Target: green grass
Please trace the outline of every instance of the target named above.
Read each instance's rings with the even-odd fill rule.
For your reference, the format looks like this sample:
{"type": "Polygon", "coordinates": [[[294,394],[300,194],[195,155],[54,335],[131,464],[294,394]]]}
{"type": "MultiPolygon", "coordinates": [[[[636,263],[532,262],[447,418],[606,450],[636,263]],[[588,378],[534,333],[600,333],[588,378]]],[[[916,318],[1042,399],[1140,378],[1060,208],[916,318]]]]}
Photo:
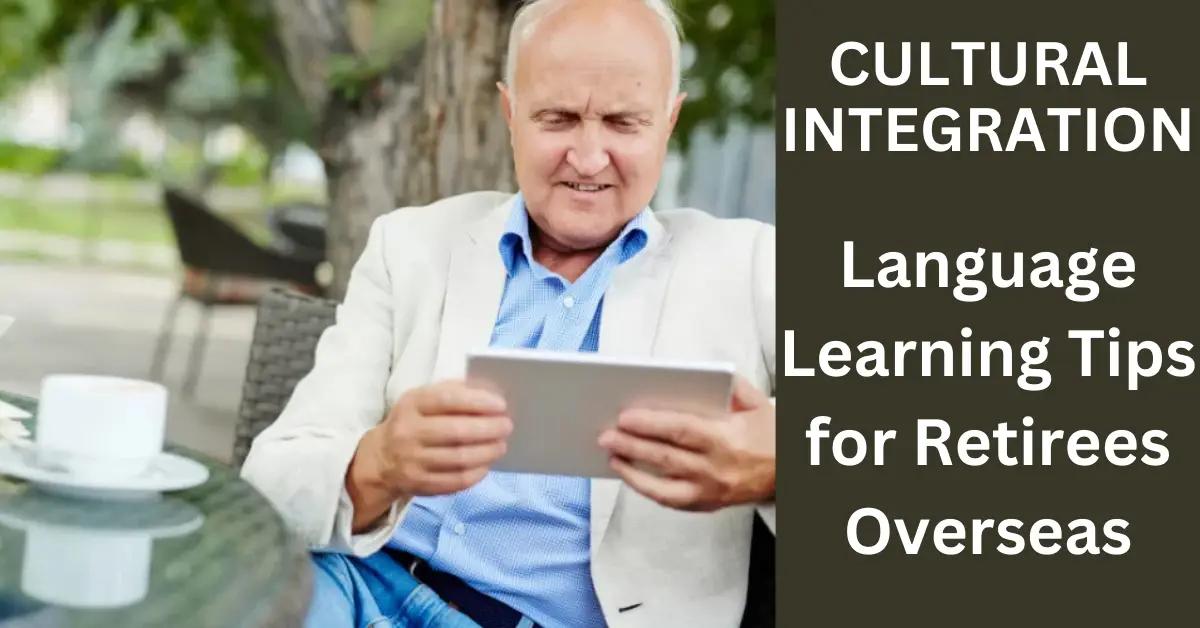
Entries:
{"type": "MultiPolygon", "coordinates": [[[[164,209],[158,205],[123,202],[95,202],[85,203],[57,201],[53,202],[0,198],[0,230],[56,235],[82,239],[115,240],[143,244],[173,245],[174,238],[164,209]]],[[[243,212],[223,216],[252,238],[262,242],[268,236],[260,212],[243,212]]]]}
{"type": "Polygon", "coordinates": [[[0,230],[30,232],[86,239],[116,240],[149,244],[169,244],[173,241],[169,224],[162,209],[153,205],[96,202],[88,203],[33,201],[25,199],[0,199],[0,230]]]}

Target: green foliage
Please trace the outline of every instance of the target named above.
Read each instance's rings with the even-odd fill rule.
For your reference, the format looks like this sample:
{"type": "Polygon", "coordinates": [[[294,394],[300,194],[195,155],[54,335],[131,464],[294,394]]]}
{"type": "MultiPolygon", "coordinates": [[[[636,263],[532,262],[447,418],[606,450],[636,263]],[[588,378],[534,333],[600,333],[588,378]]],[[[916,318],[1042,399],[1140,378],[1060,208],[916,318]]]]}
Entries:
{"type": "Polygon", "coordinates": [[[136,156],[129,154],[118,154],[95,164],[89,163],[80,167],[67,162],[59,169],[66,170],[72,170],[100,175],[111,175],[124,179],[142,179],[148,177],[148,170],[136,156]]]}
{"type": "Polygon", "coordinates": [[[329,85],[332,91],[345,101],[357,101],[364,95],[370,84],[380,77],[388,70],[389,64],[385,61],[371,59],[349,54],[332,55],[330,60],[329,85]]]}
{"type": "Polygon", "coordinates": [[[180,29],[188,41],[203,47],[218,38],[227,40],[239,54],[239,71],[248,76],[270,71],[272,63],[268,49],[271,30],[271,17],[269,3],[261,0],[51,0],[53,19],[41,34],[40,41],[44,53],[55,58],[75,33],[105,24],[125,9],[135,9],[138,17],[136,34],[142,37],[156,33],[166,21],[180,29]]]}
{"type": "Polygon", "coordinates": [[[0,142],[0,170],[19,174],[37,176],[58,171],[78,171],[83,170],[91,173],[116,175],[125,178],[144,178],[147,174],[145,168],[135,156],[127,154],[117,154],[100,164],[90,164],[85,168],[80,168],[77,162],[73,162],[71,153],[63,149],[24,145],[10,142],[0,142]]]}
{"type": "Polygon", "coordinates": [[[0,142],[0,170],[30,175],[42,175],[52,170],[63,160],[63,151],[56,149],[24,145],[8,142],[0,142]]]}
{"type": "Polygon", "coordinates": [[[92,77],[84,91],[97,91],[107,103],[90,103],[85,114],[94,119],[104,118],[115,108],[128,105],[201,126],[232,122],[245,127],[273,151],[282,150],[291,140],[311,141],[312,124],[287,74],[283,51],[276,37],[269,0],[42,0],[51,7],[52,18],[36,37],[40,53],[50,60],[85,66],[84,77],[92,77]],[[103,55],[96,53],[116,47],[128,53],[103,55]]]}
{"type": "Polygon", "coordinates": [[[688,138],[699,125],[711,124],[718,133],[723,133],[729,122],[738,118],[754,123],[769,123],[773,121],[776,65],[774,0],[674,0],[681,19],[687,51],[684,55],[684,89],[690,96],[680,115],[675,136],[686,147],[688,138]]]}
{"type": "Polygon", "coordinates": [[[402,58],[407,51],[421,42],[432,15],[433,0],[348,0],[352,3],[356,2],[364,25],[360,54],[373,64],[392,62],[402,58]]]}
{"type": "Polygon", "coordinates": [[[42,0],[0,0],[0,95],[12,90],[45,69],[48,61],[37,45],[37,34],[42,31],[52,18],[52,7],[42,0]]]}
{"type": "Polygon", "coordinates": [[[330,90],[343,100],[353,102],[365,97],[372,84],[404,63],[410,52],[420,44],[431,18],[434,0],[346,0],[347,21],[353,51],[331,55],[328,80],[330,90]]]}
{"type": "Polygon", "coordinates": [[[203,157],[201,148],[197,143],[168,143],[161,163],[158,168],[157,176],[166,183],[178,185],[185,187],[190,185],[189,179],[195,176],[203,164],[203,157]]]}
{"type": "Polygon", "coordinates": [[[259,147],[252,145],[240,152],[233,158],[219,165],[217,180],[219,184],[237,187],[262,185],[269,161],[269,156],[259,147]]]}
{"type": "MultiPolygon", "coordinates": [[[[81,33],[100,32],[117,22],[123,11],[135,14],[134,40],[158,47],[152,67],[138,69],[118,82],[125,93],[157,106],[156,112],[208,123],[230,121],[245,126],[272,152],[294,139],[312,141],[312,125],[287,74],[282,47],[275,37],[273,3],[269,0],[0,0],[0,93],[10,83],[62,57],[67,43],[81,33]]],[[[774,0],[674,0],[684,29],[684,90],[690,95],[674,134],[684,149],[693,130],[710,125],[720,134],[731,120],[770,124],[774,115],[774,85],[776,69],[774,0]]],[[[378,78],[404,65],[426,31],[434,3],[456,0],[342,0],[352,47],[331,58],[327,87],[340,98],[352,101],[362,98],[378,78]]]]}

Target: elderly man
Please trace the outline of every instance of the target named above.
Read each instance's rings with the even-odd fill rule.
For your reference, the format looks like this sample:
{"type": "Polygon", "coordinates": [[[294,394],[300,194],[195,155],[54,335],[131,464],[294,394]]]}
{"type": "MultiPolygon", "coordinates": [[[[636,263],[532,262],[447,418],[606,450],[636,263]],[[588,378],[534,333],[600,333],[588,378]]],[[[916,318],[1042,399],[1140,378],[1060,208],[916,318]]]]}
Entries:
{"type": "Polygon", "coordinates": [[[733,626],[744,607],[751,530],[757,510],[774,529],[775,413],[767,394],[774,384],[774,230],[747,220],[721,221],[691,209],[653,213],[646,207],[659,180],[667,144],[684,97],[679,94],[679,37],[673,14],[665,0],[540,0],[525,6],[514,24],[500,100],[509,128],[520,194],[473,193],[391,213],[376,220],[333,327],[321,338],[313,371],[300,384],[279,421],[257,438],[244,471],[313,546],[316,580],[310,626],[365,626],[384,619],[408,626],[733,626]],[[490,472],[489,466],[504,455],[512,424],[503,399],[462,382],[466,352],[488,345],[733,362],[740,374],[728,416],[702,418],[678,412],[629,408],[598,439],[622,481],[490,472]]]}

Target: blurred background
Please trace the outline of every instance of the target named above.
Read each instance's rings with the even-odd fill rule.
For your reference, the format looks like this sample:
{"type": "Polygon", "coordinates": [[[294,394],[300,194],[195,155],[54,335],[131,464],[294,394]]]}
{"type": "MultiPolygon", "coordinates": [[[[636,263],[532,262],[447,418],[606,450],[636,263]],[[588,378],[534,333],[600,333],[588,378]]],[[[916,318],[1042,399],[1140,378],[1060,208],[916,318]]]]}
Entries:
{"type": "MultiPolygon", "coordinates": [[[[172,390],[168,439],[227,460],[254,323],[254,304],[267,286],[279,284],[338,298],[373,217],[400,206],[417,205],[467,190],[514,189],[506,130],[497,109],[494,82],[500,79],[509,24],[518,1],[495,0],[0,0],[0,312],[18,320],[0,342],[0,390],[35,395],[44,374],[78,372],[163,380],[172,390]]],[[[774,220],[774,0],[675,0],[684,31],[684,88],[688,95],[654,206],[694,206],[717,215],[774,220]]]]}

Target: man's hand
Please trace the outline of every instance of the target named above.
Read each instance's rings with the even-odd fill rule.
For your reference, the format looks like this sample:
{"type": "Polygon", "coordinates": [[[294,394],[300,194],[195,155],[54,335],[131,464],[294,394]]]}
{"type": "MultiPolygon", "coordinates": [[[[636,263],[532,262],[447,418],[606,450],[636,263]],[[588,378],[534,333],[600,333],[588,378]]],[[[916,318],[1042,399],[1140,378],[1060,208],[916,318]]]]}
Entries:
{"type": "Polygon", "coordinates": [[[454,379],[410,390],[400,397],[383,422],[367,432],[361,440],[347,473],[346,486],[355,508],[353,529],[357,532],[370,526],[398,499],[422,495],[448,494],[468,488],[483,479],[492,464],[507,451],[507,439],[513,428],[502,397],[489,391],[471,387],[454,379]]]}
{"type": "Polygon", "coordinates": [[[668,507],[694,511],[711,511],[730,505],[768,501],[775,497],[775,410],[769,399],[739,376],[735,384],[732,413],[721,417],[703,417],[665,410],[629,409],[620,414],[617,426],[602,433],[598,443],[610,453],[610,464],[626,483],[642,494],[668,507]]]}

